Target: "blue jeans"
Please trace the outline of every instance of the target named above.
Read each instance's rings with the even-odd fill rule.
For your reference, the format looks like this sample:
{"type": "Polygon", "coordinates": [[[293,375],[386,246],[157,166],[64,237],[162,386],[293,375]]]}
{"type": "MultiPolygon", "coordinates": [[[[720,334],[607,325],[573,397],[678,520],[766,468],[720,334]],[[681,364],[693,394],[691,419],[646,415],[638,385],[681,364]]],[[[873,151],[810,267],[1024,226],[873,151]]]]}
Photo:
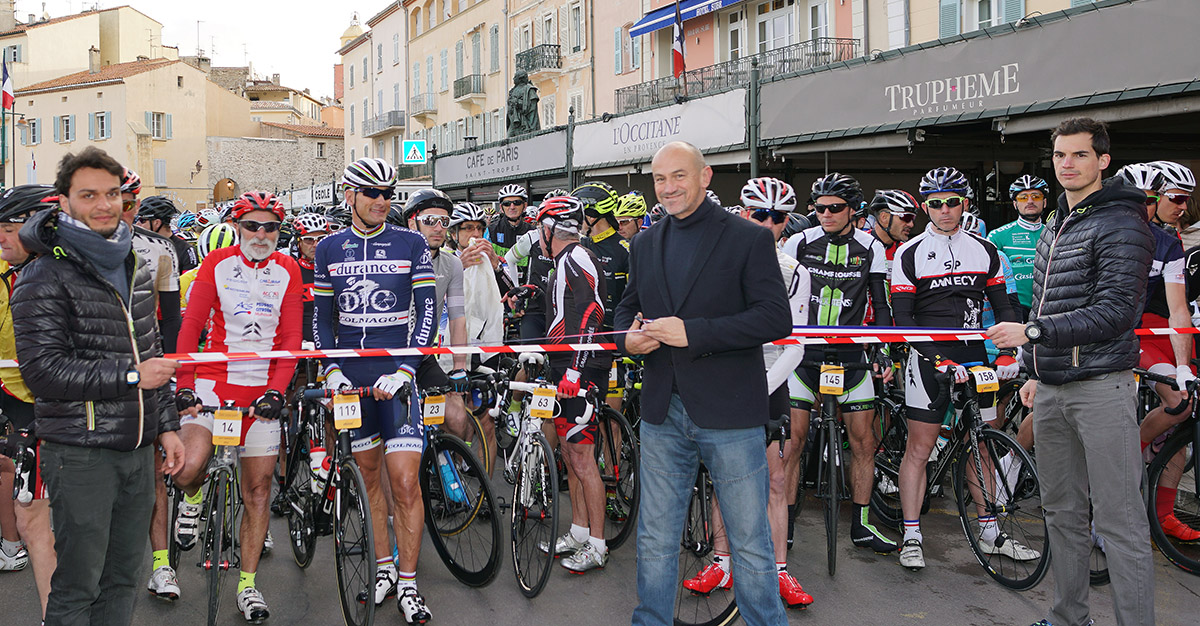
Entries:
{"type": "Polygon", "coordinates": [[[640,603],[633,613],[632,624],[670,626],[674,621],[675,600],[680,588],[678,568],[680,545],[688,504],[701,459],[709,469],[722,510],[731,549],[735,599],[748,626],[785,624],[787,620],[780,595],[767,514],[769,486],[763,427],[739,429],[703,429],[690,420],[678,395],[672,395],[664,424],[641,423],[641,495],[639,503],[637,547],[637,586],[640,603]]]}

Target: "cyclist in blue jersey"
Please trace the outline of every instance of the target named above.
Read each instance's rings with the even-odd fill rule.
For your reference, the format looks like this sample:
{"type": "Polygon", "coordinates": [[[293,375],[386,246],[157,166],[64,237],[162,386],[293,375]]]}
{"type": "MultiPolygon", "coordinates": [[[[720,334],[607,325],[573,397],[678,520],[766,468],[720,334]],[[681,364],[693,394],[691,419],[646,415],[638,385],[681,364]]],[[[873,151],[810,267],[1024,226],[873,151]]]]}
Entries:
{"type": "MultiPolygon", "coordinates": [[[[318,243],[314,273],[314,338],[317,349],[429,347],[436,336],[435,281],[431,253],[424,237],[412,231],[386,224],[396,177],[395,170],[381,159],[363,158],[348,165],[341,180],[346,205],[351,209],[351,225],[318,243]]],[[[372,397],[362,399],[362,426],[352,433],[354,456],[364,474],[372,513],[378,569],[375,598],[379,603],[395,589],[399,594],[399,609],[409,624],[426,623],[432,616],[417,588],[415,575],[423,528],[424,511],[418,479],[418,467],[424,443],[420,409],[413,383],[421,356],[326,359],[326,387],[332,389],[360,386],[374,387],[372,397]],[[398,563],[393,566],[386,525],[387,511],[380,482],[382,462],[386,464],[394,507],[398,563]],[[407,407],[394,395],[403,389],[409,394],[407,407]]]]}

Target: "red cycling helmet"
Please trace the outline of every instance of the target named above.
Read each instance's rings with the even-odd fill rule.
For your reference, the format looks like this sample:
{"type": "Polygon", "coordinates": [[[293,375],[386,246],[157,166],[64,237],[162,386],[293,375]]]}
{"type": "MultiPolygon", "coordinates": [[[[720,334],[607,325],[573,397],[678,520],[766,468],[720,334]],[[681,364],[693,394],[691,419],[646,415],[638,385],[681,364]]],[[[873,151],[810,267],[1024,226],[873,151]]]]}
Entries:
{"type": "Polygon", "coordinates": [[[261,210],[273,212],[282,223],[286,218],[286,213],[284,208],[273,193],[262,191],[248,191],[238,198],[231,207],[231,216],[235,221],[239,220],[246,214],[253,211],[261,210]]]}
{"type": "Polygon", "coordinates": [[[583,220],[584,207],[581,200],[572,196],[552,196],[544,199],[539,208],[536,220],[539,225],[544,225],[578,234],[583,220]]]}
{"type": "Polygon", "coordinates": [[[130,193],[136,195],[140,193],[141,189],[141,180],[137,173],[125,167],[121,182],[121,193],[130,193]]]}

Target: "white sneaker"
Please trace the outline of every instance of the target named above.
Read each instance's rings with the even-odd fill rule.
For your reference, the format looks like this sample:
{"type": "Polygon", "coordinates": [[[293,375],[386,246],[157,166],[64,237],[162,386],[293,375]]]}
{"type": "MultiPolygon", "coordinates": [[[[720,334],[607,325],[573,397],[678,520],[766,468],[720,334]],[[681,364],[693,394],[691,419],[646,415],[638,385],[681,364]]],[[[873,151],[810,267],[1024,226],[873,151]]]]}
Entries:
{"type": "Polygon", "coordinates": [[[422,596],[412,587],[407,587],[400,594],[398,601],[398,608],[408,624],[424,624],[432,618],[432,614],[426,605],[422,596]]]}
{"type": "Polygon", "coordinates": [[[179,599],[180,591],[175,570],[169,566],[162,566],[155,570],[149,580],[148,589],[151,593],[160,598],[173,601],[179,599]]]}
{"type": "MultiPolygon", "coordinates": [[[[18,571],[23,569],[28,566],[29,560],[28,554],[26,548],[22,545],[15,554],[10,556],[0,549],[0,571],[18,571]]],[[[1,498],[5,494],[0,494],[1,498]]]]}
{"type": "Polygon", "coordinates": [[[202,504],[191,504],[182,499],[178,506],[178,512],[174,530],[174,538],[181,550],[186,551],[190,550],[195,546],[198,533],[199,520],[202,504]]]}
{"type": "Polygon", "coordinates": [[[247,622],[253,624],[260,624],[269,617],[269,609],[260,592],[255,587],[248,587],[237,595],[237,607],[247,622]]]}
{"type": "MultiPolygon", "coordinates": [[[[377,572],[373,589],[373,599],[376,606],[380,606],[387,598],[396,595],[398,575],[394,569],[380,567],[377,572]]],[[[365,604],[366,600],[367,591],[359,592],[358,601],[361,604],[365,604]]]]}
{"type": "Polygon", "coordinates": [[[573,554],[567,557],[562,560],[562,566],[567,569],[578,574],[582,574],[587,571],[598,568],[604,568],[607,562],[608,554],[607,550],[602,552],[591,543],[587,542],[584,546],[573,554]]]}
{"type": "Polygon", "coordinates": [[[890,479],[886,474],[880,474],[877,487],[882,494],[889,495],[898,494],[899,489],[895,482],[890,479]]]}
{"type": "Polygon", "coordinates": [[[981,537],[979,541],[980,547],[985,553],[993,555],[997,554],[1008,557],[1016,561],[1029,561],[1039,559],[1041,554],[1035,550],[1021,544],[1013,539],[1006,533],[1000,532],[992,542],[981,537]]]}
{"type": "Polygon", "coordinates": [[[903,542],[900,552],[899,559],[902,566],[914,571],[925,567],[925,561],[923,557],[923,551],[921,542],[915,539],[910,539],[903,542]]]}
{"type": "MultiPolygon", "coordinates": [[[[589,544],[587,541],[581,542],[575,539],[572,534],[568,531],[558,538],[555,543],[555,547],[554,556],[558,557],[574,554],[589,544]]],[[[539,542],[538,547],[542,553],[549,553],[549,543],[543,540],[539,542]]]]}

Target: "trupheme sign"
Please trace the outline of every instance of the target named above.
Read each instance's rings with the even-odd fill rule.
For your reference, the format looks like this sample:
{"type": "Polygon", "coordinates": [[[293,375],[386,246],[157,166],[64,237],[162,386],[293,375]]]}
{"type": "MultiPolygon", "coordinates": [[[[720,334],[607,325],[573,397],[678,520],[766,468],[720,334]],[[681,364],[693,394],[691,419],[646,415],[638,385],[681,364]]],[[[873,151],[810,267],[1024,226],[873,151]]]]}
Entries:
{"type": "Polygon", "coordinates": [[[1014,94],[1021,90],[1018,79],[1019,63],[1007,63],[989,72],[983,72],[923,81],[912,84],[894,84],[886,86],[883,91],[890,105],[889,112],[908,111],[915,117],[986,107],[987,100],[994,96],[1014,94]]]}

